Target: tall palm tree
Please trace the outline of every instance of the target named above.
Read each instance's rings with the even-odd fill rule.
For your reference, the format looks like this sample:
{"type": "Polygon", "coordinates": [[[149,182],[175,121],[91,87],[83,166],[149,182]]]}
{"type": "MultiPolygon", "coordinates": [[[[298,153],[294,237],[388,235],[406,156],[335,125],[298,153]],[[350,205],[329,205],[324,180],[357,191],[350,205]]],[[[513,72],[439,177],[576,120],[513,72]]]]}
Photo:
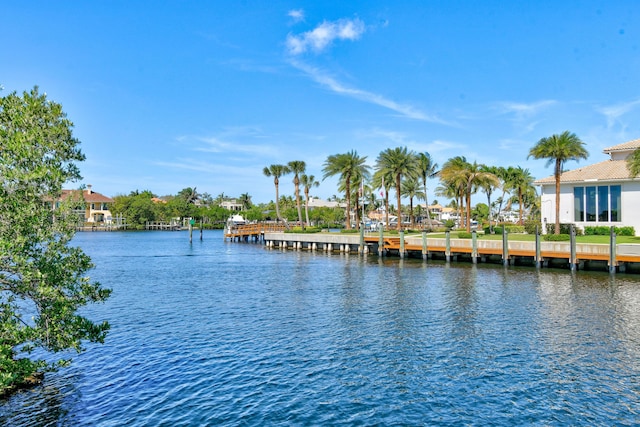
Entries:
{"type": "Polygon", "coordinates": [[[443,179],[450,179],[459,184],[463,192],[465,198],[466,212],[466,231],[471,232],[471,195],[477,191],[481,184],[492,183],[497,186],[499,182],[497,177],[491,173],[484,171],[481,165],[476,162],[472,163],[466,163],[456,164],[446,170],[443,166],[442,175],[443,179]]]}
{"type": "Polygon", "coordinates": [[[352,178],[358,174],[368,178],[370,174],[370,167],[365,164],[367,156],[362,157],[358,155],[356,151],[354,150],[347,153],[331,155],[326,159],[323,169],[323,180],[330,176],[340,175],[340,179],[344,184],[347,208],[346,222],[345,229],[351,229],[350,213],[351,209],[351,190],[352,178]]]}
{"type": "Polygon", "coordinates": [[[239,199],[240,203],[243,207],[244,210],[248,210],[251,206],[251,197],[248,193],[245,193],[241,194],[239,199]]]}
{"type": "Polygon", "coordinates": [[[589,155],[584,143],[575,134],[567,130],[559,135],[555,134],[549,137],[545,137],[539,140],[534,147],[531,148],[528,157],[532,157],[536,159],[547,159],[547,166],[554,164],[555,190],[556,194],[555,201],[555,234],[560,234],[560,180],[564,163],[571,160],[587,159],[589,155]]]}
{"type": "MultiPolygon", "coordinates": [[[[360,226],[360,218],[361,210],[360,199],[364,197],[370,189],[366,183],[366,179],[362,174],[360,170],[356,170],[351,179],[351,199],[355,200],[354,207],[354,224],[358,230],[360,226]]],[[[342,180],[338,189],[341,191],[346,191],[345,183],[342,180]]]]}
{"type": "Polygon", "coordinates": [[[188,204],[194,204],[199,198],[196,187],[190,188],[192,187],[188,187],[183,189],[179,192],[177,196],[182,199],[188,204]]]}
{"type": "Polygon", "coordinates": [[[409,151],[406,147],[399,147],[392,149],[386,149],[380,153],[376,161],[376,170],[386,171],[394,177],[397,200],[398,221],[397,226],[398,231],[402,230],[401,211],[401,196],[402,190],[401,185],[402,177],[411,178],[417,178],[419,174],[418,163],[418,159],[416,155],[413,151],[409,151]]]}
{"type": "MultiPolygon", "coordinates": [[[[488,215],[489,223],[489,229],[491,234],[493,234],[492,213],[491,196],[494,190],[498,188],[499,184],[495,186],[495,182],[485,180],[485,181],[480,184],[480,186],[487,196],[488,205],[489,209],[488,215]]],[[[500,171],[499,167],[483,165],[482,167],[483,171],[490,173],[494,175],[499,179],[499,175],[500,171]]]]}
{"type": "Polygon", "coordinates": [[[442,184],[440,194],[444,195],[447,193],[456,200],[458,208],[458,217],[461,225],[462,221],[465,195],[467,183],[465,172],[469,164],[465,156],[457,156],[447,160],[438,174],[442,184]]]}
{"type": "Polygon", "coordinates": [[[310,175],[302,174],[300,177],[300,182],[304,188],[305,200],[305,211],[306,225],[308,226],[310,225],[308,208],[309,204],[309,190],[313,187],[318,187],[320,183],[316,180],[314,175],[310,175]]]}
{"type": "MultiPolygon", "coordinates": [[[[421,198],[426,200],[426,194],[422,190],[420,184],[417,180],[411,178],[407,178],[402,184],[402,196],[409,198],[410,204],[410,220],[412,227],[415,227],[415,219],[413,205],[413,199],[417,197],[417,198],[421,198]]],[[[429,221],[429,227],[431,224],[429,221]]]]}
{"type": "Polygon", "coordinates": [[[384,199],[385,215],[385,224],[388,229],[389,225],[389,191],[392,185],[393,181],[393,177],[389,171],[385,170],[377,170],[374,174],[372,184],[374,188],[378,188],[382,190],[382,195],[384,199]]]}
{"type": "Polygon", "coordinates": [[[277,220],[282,221],[280,213],[279,204],[279,178],[284,175],[291,173],[287,165],[277,164],[273,164],[263,169],[263,174],[268,177],[273,177],[276,195],[275,202],[277,220]]]}
{"type": "Polygon", "coordinates": [[[306,168],[306,163],[303,161],[298,160],[294,161],[290,161],[288,164],[289,169],[294,175],[293,181],[294,185],[294,191],[296,202],[297,209],[298,213],[298,218],[299,224],[303,225],[302,220],[301,205],[299,188],[300,184],[300,180],[299,175],[304,173],[306,168]]]}
{"type": "Polygon", "coordinates": [[[427,212],[428,225],[430,229],[432,226],[430,214],[429,205],[427,194],[427,181],[429,178],[433,178],[437,176],[438,170],[438,164],[433,161],[430,154],[428,152],[418,153],[419,162],[419,166],[420,176],[424,189],[424,198],[427,212]]]}
{"type": "Polygon", "coordinates": [[[523,209],[524,211],[523,195],[533,187],[533,183],[534,179],[530,173],[528,169],[524,169],[519,166],[514,168],[512,174],[510,178],[510,184],[512,189],[516,192],[518,197],[519,211],[519,224],[522,225],[524,224],[523,219],[523,209]]]}

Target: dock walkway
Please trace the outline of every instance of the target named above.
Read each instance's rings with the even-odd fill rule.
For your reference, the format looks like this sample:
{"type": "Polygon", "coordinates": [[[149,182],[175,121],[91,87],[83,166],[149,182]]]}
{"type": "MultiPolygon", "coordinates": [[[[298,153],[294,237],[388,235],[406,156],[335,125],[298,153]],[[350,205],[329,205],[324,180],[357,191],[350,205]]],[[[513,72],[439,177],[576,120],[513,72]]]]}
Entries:
{"type": "MultiPolygon", "coordinates": [[[[535,242],[526,241],[504,240],[461,239],[428,237],[427,232],[417,236],[377,234],[369,233],[365,235],[322,233],[307,234],[286,233],[279,231],[263,230],[257,240],[262,240],[268,248],[272,248],[369,254],[378,254],[379,256],[420,257],[424,259],[439,259],[447,261],[461,261],[502,263],[506,265],[534,265],[540,267],[566,267],[572,270],[585,269],[595,269],[624,272],[628,270],[640,271],[640,244],[592,244],[569,242],[542,242],[539,237],[535,242]]],[[[243,235],[245,242],[249,238],[243,233],[238,233],[233,236],[243,235]]]]}

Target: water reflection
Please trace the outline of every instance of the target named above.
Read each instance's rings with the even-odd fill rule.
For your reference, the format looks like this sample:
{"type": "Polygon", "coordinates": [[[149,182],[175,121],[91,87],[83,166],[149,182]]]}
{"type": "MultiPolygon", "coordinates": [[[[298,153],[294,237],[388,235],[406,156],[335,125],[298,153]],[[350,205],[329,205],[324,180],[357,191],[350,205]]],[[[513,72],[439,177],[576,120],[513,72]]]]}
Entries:
{"type": "Polygon", "coordinates": [[[94,235],[89,233],[80,239],[99,267],[95,277],[114,289],[114,297],[105,305],[88,309],[98,317],[111,317],[113,328],[105,344],[77,357],[73,367],[47,377],[46,385],[10,398],[0,406],[0,424],[16,426],[45,425],[248,425],[281,424],[308,425],[337,424],[593,425],[632,424],[639,416],[640,283],[636,277],[591,273],[451,263],[385,257],[272,250],[256,245],[207,240],[190,246],[179,234],[151,233],[94,235]]]}

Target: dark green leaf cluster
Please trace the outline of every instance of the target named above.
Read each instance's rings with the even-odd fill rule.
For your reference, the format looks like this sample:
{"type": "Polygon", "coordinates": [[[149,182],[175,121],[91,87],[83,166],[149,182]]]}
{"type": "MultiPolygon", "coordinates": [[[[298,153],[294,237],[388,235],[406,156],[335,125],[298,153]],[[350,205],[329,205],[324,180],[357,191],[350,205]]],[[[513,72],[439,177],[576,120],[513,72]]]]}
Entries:
{"type": "MultiPolygon", "coordinates": [[[[584,226],[584,235],[610,235],[611,229],[609,226],[584,226]]],[[[635,231],[634,227],[630,226],[623,227],[614,227],[614,233],[619,236],[635,236],[635,231]]]]}
{"type": "Polygon", "coordinates": [[[66,182],[78,180],[80,176],[76,163],[85,159],[78,147],[79,143],[72,135],[72,124],[66,117],[60,105],[50,101],[35,88],[20,95],[13,93],[0,99],[0,174],[2,182],[0,189],[0,394],[23,382],[30,374],[62,365],[67,361],[51,362],[30,359],[33,350],[39,348],[55,353],[68,349],[82,351],[82,341],[102,342],[109,328],[108,322],[96,323],[78,314],[78,310],[87,304],[104,301],[111,292],[92,281],[85,275],[93,266],[90,258],[79,249],[68,245],[74,233],[77,217],[68,213],[79,201],[72,196],[59,206],[54,203],[62,193],[62,185],[66,182]]]}

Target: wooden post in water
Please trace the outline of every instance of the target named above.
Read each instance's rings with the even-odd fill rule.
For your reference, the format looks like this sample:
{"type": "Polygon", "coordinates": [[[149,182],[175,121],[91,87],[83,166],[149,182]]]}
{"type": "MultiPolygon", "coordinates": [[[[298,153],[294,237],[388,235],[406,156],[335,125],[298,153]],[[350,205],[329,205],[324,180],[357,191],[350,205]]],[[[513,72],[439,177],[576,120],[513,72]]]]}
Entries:
{"type": "Polygon", "coordinates": [[[399,248],[400,253],[399,255],[401,259],[404,258],[405,254],[405,247],[404,234],[404,230],[400,230],[399,237],[400,235],[400,250],[399,248]]]}
{"type": "Polygon", "coordinates": [[[191,244],[192,242],[192,236],[193,226],[195,221],[192,219],[190,219],[189,222],[189,240],[191,244]]]}
{"type": "Polygon", "coordinates": [[[616,252],[617,247],[616,244],[616,235],[614,226],[610,226],[610,242],[609,265],[609,273],[616,273],[616,263],[617,265],[616,252]]]}
{"type": "Polygon", "coordinates": [[[450,232],[448,229],[445,233],[445,243],[446,241],[445,256],[446,262],[450,262],[451,247],[450,246],[450,232]]]}
{"type": "Polygon", "coordinates": [[[502,247],[503,245],[502,252],[503,263],[504,267],[509,265],[509,261],[508,240],[508,233],[505,226],[504,228],[503,226],[502,243],[502,247]]]}
{"type": "Polygon", "coordinates": [[[423,230],[422,233],[422,254],[423,260],[427,260],[428,258],[428,253],[427,238],[427,234],[425,230],[423,230]]]}
{"type": "Polygon", "coordinates": [[[541,266],[541,251],[540,232],[538,227],[536,224],[535,235],[535,247],[536,251],[535,258],[535,262],[536,268],[540,268],[541,266]]]}
{"type": "Polygon", "coordinates": [[[472,253],[471,255],[473,264],[477,264],[478,253],[477,240],[477,234],[476,230],[472,230],[472,253]]]}
{"type": "Polygon", "coordinates": [[[201,217],[200,228],[200,239],[202,242],[203,238],[203,220],[201,217]]]}
{"type": "Polygon", "coordinates": [[[379,226],[379,235],[378,250],[378,254],[381,258],[384,254],[384,228],[383,226],[379,226]]]}
{"type": "Polygon", "coordinates": [[[576,256],[576,238],[575,229],[573,224],[571,224],[570,227],[570,258],[569,262],[571,271],[576,271],[577,267],[576,256]]]}
{"type": "Polygon", "coordinates": [[[364,237],[364,223],[363,226],[360,227],[360,237],[359,248],[358,250],[359,254],[364,254],[364,244],[365,246],[364,237]]]}

